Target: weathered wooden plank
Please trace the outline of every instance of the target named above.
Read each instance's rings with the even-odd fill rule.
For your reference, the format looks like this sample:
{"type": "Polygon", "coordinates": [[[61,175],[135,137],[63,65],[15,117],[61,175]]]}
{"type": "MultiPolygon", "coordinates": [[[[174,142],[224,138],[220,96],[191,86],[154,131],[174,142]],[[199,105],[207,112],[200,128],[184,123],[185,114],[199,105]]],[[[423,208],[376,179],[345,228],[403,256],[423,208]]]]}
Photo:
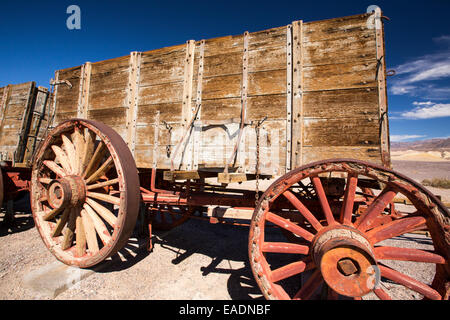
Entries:
{"type": "Polygon", "coordinates": [[[0,139],[1,153],[0,158],[3,160],[14,160],[15,162],[22,163],[26,149],[26,145],[28,141],[28,133],[30,129],[31,117],[35,102],[36,86],[35,82],[26,82],[26,83],[15,85],[10,85],[5,88],[1,97],[0,139]]]}
{"type": "Polygon", "coordinates": [[[180,102],[182,102],[183,88],[183,82],[179,81],[181,82],[165,83],[149,86],[140,86],[139,91],[139,106],[143,105],[158,104],[180,102]]]}
{"type": "Polygon", "coordinates": [[[272,47],[262,47],[258,49],[252,50],[249,51],[249,72],[253,72],[284,69],[286,68],[286,45],[282,46],[272,47]]]}
{"type": "Polygon", "coordinates": [[[106,109],[118,107],[119,108],[127,106],[126,100],[127,96],[127,92],[123,89],[117,89],[119,90],[103,91],[91,92],[89,98],[89,105],[88,109],[93,110],[106,109]]]}
{"type": "Polygon", "coordinates": [[[249,50],[253,50],[263,48],[276,47],[285,46],[286,42],[286,26],[281,26],[283,27],[278,27],[260,31],[251,33],[249,35],[249,50]]]}
{"type": "Polygon", "coordinates": [[[55,117],[55,122],[56,124],[62,121],[60,118],[60,113],[75,112],[77,111],[78,102],[79,94],[79,89],[81,73],[81,66],[71,68],[58,71],[58,80],[66,80],[71,83],[72,87],[61,85],[57,86],[57,93],[55,101],[55,106],[56,110],[55,117]]]}
{"type": "Polygon", "coordinates": [[[354,35],[361,35],[363,32],[368,30],[367,20],[371,14],[359,14],[340,18],[336,18],[324,20],[308,22],[304,23],[304,42],[321,41],[332,39],[344,39],[354,35]]]}
{"type": "Polygon", "coordinates": [[[248,96],[260,95],[281,94],[285,94],[287,90],[286,85],[287,78],[286,77],[286,69],[282,70],[276,70],[253,73],[249,73],[248,96]]]}
{"type": "Polygon", "coordinates": [[[234,52],[238,52],[242,53],[243,41],[243,36],[241,33],[240,35],[220,37],[219,38],[207,39],[205,41],[205,59],[210,56],[213,56],[219,54],[229,54],[234,52]]]}
{"type": "Polygon", "coordinates": [[[379,145],[379,132],[376,124],[378,119],[370,119],[372,120],[362,118],[358,119],[350,118],[343,118],[335,119],[331,118],[325,119],[309,119],[305,118],[304,123],[304,138],[303,140],[304,146],[365,146],[374,146],[379,145]]]}
{"type": "Polygon", "coordinates": [[[181,101],[179,102],[170,103],[152,104],[147,105],[143,104],[139,104],[138,110],[137,121],[137,126],[144,126],[147,124],[154,124],[154,117],[157,111],[161,112],[160,113],[160,120],[172,123],[175,122],[181,122],[181,115],[182,105],[181,101]]]}
{"type": "Polygon", "coordinates": [[[93,78],[99,77],[103,77],[114,73],[127,72],[129,67],[129,56],[119,57],[98,62],[92,63],[92,72],[91,74],[93,78]]]}
{"type": "Polygon", "coordinates": [[[342,118],[365,119],[371,118],[378,120],[378,95],[377,88],[357,88],[359,89],[339,90],[335,90],[312,92],[305,93],[303,98],[304,112],[304,117],[311,118],[333,119],[342,118]]]}
{"type": "Polygon", "coordinates": [[[99,121],[111,127],[120,134],[125,141],[126,137],[126,128],[125,124],[126,114],[126,108],[109,108],[111,109],[89,110],[86,118],[93,120],[99,121]]]}
{"type": "Polygon", "coordinates": [[[304,65],[306,66],[326,64],[334,64],[368,60],[372,59],[376,59],[375,42],[375,35],[371,32],[362,37],[360,34],[355,34],[342,39],[332,39],[309,42],[304,42],[304,65]]]}
{"type": "Polygon", "coordinates": [[[90,77],[90,93],[99,92],[104,92],[106,93],[110,91],[119,90],[123,90],[127,87],[128,81],[129,70],[128,69],[121,71],[119,71],[112,69],[111,72],[99,74],[90,77]]]}
{"type": "Polygon", "coordinates": [[[239,74],[242,72],[242,49],[241,52],[234,52],[225,54],[221,54],[210,56],[204,56],[204,70],[203,77],[218,76],[222,75],[239,74]]]}
{"type": "Polygon", "coordinates": [[[304,91],[330,90],[369,87],[376,87],[375,74],[377,63],[378,62],[375,61],[369,62],[349,63],[313,66],[303,68],[304,76],[304,91]]]}
{"type": "Polygon", "coordinates": [[[205,78],[203,80],[203,87],[202,100],[210,99],[231,98],[240,98],[241,94],[241,84],[242,74],[236,75],[228,75],[215,77],[205,78]]]}
{"type": "Polygon", "coordinates": [[[352,158],[361,160],[370,161],[381,164],[381,158],[380,149],[378,146],[372,147],[344,146],[324,146],[312,147],[304,146],[303,163],[310,163],[316,161],[327,159],[336,158],[352,158]]]}
{"type": "Polygon", "coordinates": [[[153,85],[163,83],[179,81],[183,81],[184,72],[185,50],[185,46],[176,46],[178,47],[168,51],[164,54],[152,51],[142,53],[140,76],[140,84],[143,86],[153,85]]]}
{"type": "Polygon", "coordinates": [[[180,44],[178,45],[170,46],[142,52],[142,67],[145,68],[148,61],[149,62],[154,61],[154,59],[158,59],[161,58],[163,59],[168,56],[170,57],[171,55],[175,54],[175,55],[181,52],[182,52],[184,58],[184,50],[186,49],[186,45],[184,44],[180,44]]]}

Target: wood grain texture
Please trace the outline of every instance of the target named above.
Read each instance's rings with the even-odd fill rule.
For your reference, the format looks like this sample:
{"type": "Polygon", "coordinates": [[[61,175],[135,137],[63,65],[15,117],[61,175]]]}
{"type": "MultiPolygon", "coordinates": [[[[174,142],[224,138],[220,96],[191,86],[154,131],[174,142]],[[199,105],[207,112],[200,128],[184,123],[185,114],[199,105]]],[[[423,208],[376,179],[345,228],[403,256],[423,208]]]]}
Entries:
{"type": "MultiPolygon", "coordinates": [[[[312,22],[292,21],[292,33],[284,26],[248,33],[248,48],[244,49],[244,34],[232,35],[199,41],[192,41],[182,44],[141,53],[139,84],[134,92],[137,98],[134,156],[139,168],[150,168],[155,160],[158,168],[170,168],[170,161],[177,143],[184,137],[188,140],[178,156],[184,166],[193,165],[199,168],[223,167],[233,151],[241,118],[243,90],[243,73],[247,73],[246,98],[246,121],[242,142],[237,155],[240,172],[254,173],[256,148],[255,129],[248,124],[267,117],[261,137],[262,171],[283,174],[286,170],[286,154],[289,148],[292,166],[331,157],[350,157],[381,162],[379,133],[380,103],[385,103],[379,96],[380,90],[385,90],[384,84],[377,81],[377,46],[384,35],[378,35],[368,25],[369,13],[312,22]],[[194,110],[200,103],[198,119],[191,132],[185,133],[194,110]],[[287,122],[291,125],[291,133],[287,134],[287,122]],[[195,134],[195,153],[191,143],[195,134]],[[244,52],[248,58],[243,64],[244,52]],[[159,131],[155,138],[155,125],[159,131]]],[[[101,121],[111,126],[125,138],[128,125],[134,122],[127,113],[130,101],[130,74],[135,71],[129,56],[92,63],[87,118],[101,121]]],[[[56,102],[56,124],[76,113],[81,72],[80,66],[59,71],[59,79],[69,79],[74,88],[59,86],[56,102]]],[[[384,125],[384,142],[388,128],[384,125]]]]}

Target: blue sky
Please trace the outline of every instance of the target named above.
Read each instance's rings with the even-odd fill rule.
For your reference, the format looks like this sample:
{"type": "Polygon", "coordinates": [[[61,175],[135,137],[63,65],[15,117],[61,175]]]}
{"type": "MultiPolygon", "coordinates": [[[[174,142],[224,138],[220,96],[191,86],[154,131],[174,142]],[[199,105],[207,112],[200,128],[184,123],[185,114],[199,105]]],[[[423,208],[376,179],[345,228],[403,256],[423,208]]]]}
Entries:
{"type": "Polygon", "coordinates": [[[450,10],[450,0],[406,1],[261,1],[143,1],[105,0],[87,1],[2,1],[0,8],[0,86],[33,80],[47,88],[55,70],[79,65],[87,61],[94,62],[126,55],[133,51],[143,51],[183,43],[190,38],[196,40],[265,29],[288,24],[294,20],[311,21],[363,13],[370,4],[379,5],[390,20],[385,23],[386,56],[387,68],[396,70],[396,75],[388,78],[388,95],[391,141],[402,141],[450,136],[450,23],[448,17],[450,10]],[[69,30],[66,26],[67,6],[77,4],[81,9],[81,30],[69,30]]]}

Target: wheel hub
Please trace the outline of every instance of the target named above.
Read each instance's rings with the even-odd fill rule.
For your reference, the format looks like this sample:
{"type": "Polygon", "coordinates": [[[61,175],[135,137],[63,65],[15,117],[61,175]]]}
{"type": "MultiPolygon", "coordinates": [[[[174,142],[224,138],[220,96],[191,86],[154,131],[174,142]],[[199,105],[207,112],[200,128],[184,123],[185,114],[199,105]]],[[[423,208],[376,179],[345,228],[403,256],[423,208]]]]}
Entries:
{"type": "Polygon", "coordinates": [[[62,206],[66,206],[75,207],[80,205],[85,202],[86,192],[86,188],[84,180],[78,176],[67,176],[60,179],[56,179],[51,182],[48,189],[47,193],[48,201],[51,207],[55,208],[59,208],[62,206]]]}
{"type": "Polygon", "coordinates": [[[317,235],[313,245],[312,256],[317,266],[319,266],[323,277],[328,286],[339,294],[351,297],[360,297],[368,293],[373,290],[374,280],[374,267],[376,263],[369,241],[356,229],[339,226],[334,228],[329,229],[317,235]]]}

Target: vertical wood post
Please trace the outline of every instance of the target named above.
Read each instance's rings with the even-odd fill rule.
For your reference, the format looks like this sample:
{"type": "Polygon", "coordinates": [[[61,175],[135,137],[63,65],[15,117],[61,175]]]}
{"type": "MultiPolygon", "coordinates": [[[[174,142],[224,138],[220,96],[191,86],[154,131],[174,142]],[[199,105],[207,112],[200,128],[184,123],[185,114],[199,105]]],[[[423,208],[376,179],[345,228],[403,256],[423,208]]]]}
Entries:
{"type": "Polygon", "coordinates": [[[141,52],[130,52],[130,65],[128,85],[127,106],[127,110],[126,129],[127,131],[126,142],[132,154],[134,155],[135,151],[136,131],[136,127],[138,111],[139,84],[140,78],[141,52]]]}
{"type": "Polygon", "coordinates": [[[384,41],[384,27],[381,19],[382,13],[380,8],[376,8],[375,13],[376,50],[378,63],[377,68],[377,82],[378,86],[379,108],[380,130],[381,159],[384,166],[391,167],[390,154],[390,145],[389,136],[387,99],[386,78],[385,48],[384,41]]]}
{"type": "Polygon", "coordinates": [[[201,125],[195,125],[196,121],[201,119],[202,90],[202,86],[204,65],[204,53],[205,39],[200,42],[199,62],[198,66],[197,81],[196,104],[196,109],[198,109],[196,117],[194,121],[193,145],[193,149],[192,153],[193,157],[193,169],[196,170],[198,169],[199,156],[201,145],[201,135],[202,129],[201,125]]]}
{"type": "Polygon", "coordinates": [[[88,118],[89,96],[90,83],[91,71],[91,62],[86,62],[81,68],[80,82],[79,91],[79,95],[77,113],[77,118],[88,118]]]}
{"type": "Polygon", "coordinates": [[[301,166],[303,163],[303,125],[304,127],[303,118],[303,51],[302,53],[303,45],[303,20],[292,22],[292,37],[293,41],[292,50],[292,65],[293,63],[292,72],[292,156],[291,169],[301,166]]]}
{"type": "MultiPolygon", "coordinates": [[[[183,132],[188,128],[189,122],[193,115],[192,100],[193,77],[194,71],[194,62],[195,40],[188,40],[186,46],[186,54],[184,70],[184,78],[182,106],[182,122],[183,132]]],[[[181,166],[182,170],[190,170],[192,165],[192,139],[190,139],[190,135],[188,132],[188,136],[183,138],[187,140],[186,141],[185,150],[181,151],[182,155],[181,160],[181,166]]]]}
{"type": "Polygon", "coordinates": [[[291,156],[292,152],[292,25],[288,25],[286,30],[287,34],[286,39],[286,93],[286,166],[286,172],[291,170],[292,161],[291,156]]]}

